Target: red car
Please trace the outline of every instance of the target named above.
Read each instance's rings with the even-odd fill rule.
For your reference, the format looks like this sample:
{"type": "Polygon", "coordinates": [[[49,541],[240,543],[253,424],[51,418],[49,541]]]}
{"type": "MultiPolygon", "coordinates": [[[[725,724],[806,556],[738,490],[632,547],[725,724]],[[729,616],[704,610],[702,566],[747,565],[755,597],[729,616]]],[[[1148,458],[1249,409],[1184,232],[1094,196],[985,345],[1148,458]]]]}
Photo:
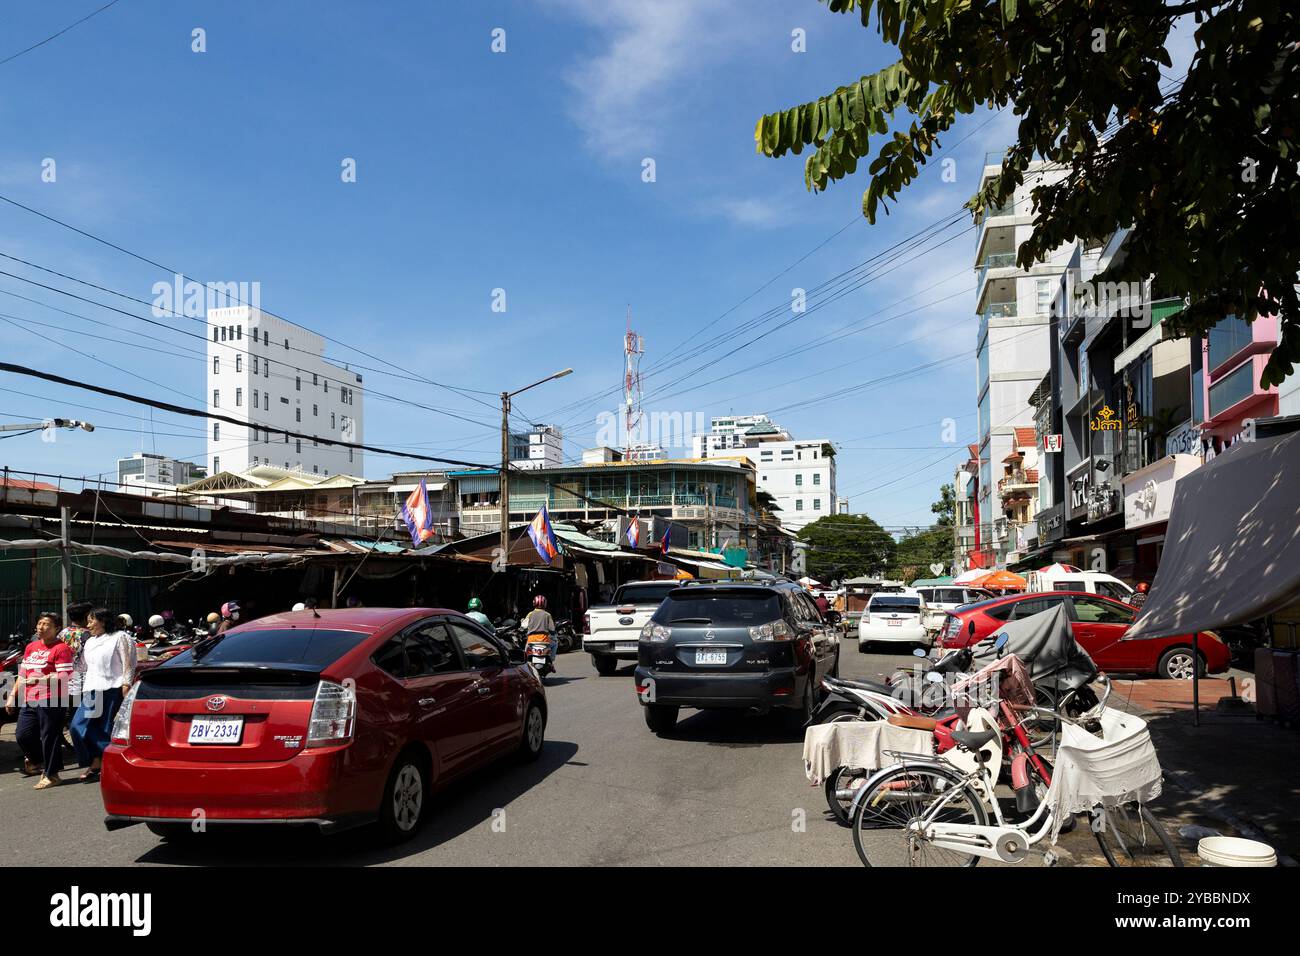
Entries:
{"type": "Polygon", "coordinates": [[[542,748],[548,709],[542,684],[519,650],[509,648],[465,616],[445,609],[370,609],[297,611],[267,617],[235,628],[140,675],[121,706],[103,762],[101,786],[109,830],[142,822],[160,836],[186,836],[194,821],[314,824],[326,831],[376,821],[385,837],[396,842],[414,834],[432,791],[495,758],[516,752],[535,760],[542,748]]]}
{"type": "MultiPolygon", "coordinates": [[[[984,639],[1005,622],[1022,618],[1065,604],[1076,639],[1103,672],[1152,674],[1162,678],[1191,679],[1193,666],[1191,635],[1127,640],[1125,635],[1139,612],[1136,608],[1111,598],[1092,593],[1055,591],[1004,596],[961,607],[949,613],[940,635],[942,648],[960,648],[984,639]]],[[[1212,632],[1203,630],[1198,637],[1199,673],[1220,673],[1229,669],[1230,649],[1212,632]]]]}

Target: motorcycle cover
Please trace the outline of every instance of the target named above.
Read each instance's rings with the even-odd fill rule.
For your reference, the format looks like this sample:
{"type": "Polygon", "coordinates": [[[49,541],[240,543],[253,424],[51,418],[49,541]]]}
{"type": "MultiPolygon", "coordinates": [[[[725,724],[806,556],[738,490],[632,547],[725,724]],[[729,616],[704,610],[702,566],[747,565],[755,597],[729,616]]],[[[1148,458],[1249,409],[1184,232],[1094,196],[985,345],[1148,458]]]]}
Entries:
{"type": "Polygon", "coordinates": [[[1004,633],[1009,636],[1003,654],[1015,654],[1025,665],[1035,684],[1051,679],[1061,688],[1072,689],[1084,686],[1096,677],[1098,669],[1089,655],[1075,640],[1064,604],[1056,608],[1003,624],[971,649],[974,662],[981,666],[997,659],[998,653],[994,647],[997,638],[1004,633]]]}

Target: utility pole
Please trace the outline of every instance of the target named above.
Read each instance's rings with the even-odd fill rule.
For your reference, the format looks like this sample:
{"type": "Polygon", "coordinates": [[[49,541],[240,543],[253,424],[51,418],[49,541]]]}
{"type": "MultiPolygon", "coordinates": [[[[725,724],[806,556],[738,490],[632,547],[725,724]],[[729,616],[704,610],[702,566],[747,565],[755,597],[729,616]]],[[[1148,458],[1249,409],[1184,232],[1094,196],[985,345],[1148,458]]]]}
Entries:
{"type": "Polygon", "coordinates": [[[500,537],[499,545],[503,566],[508,565],[509,557],[509,416],[511,405],[511,393],[504,391],[501,393],[502,413],[501,436],[501,459],[499,475],[500,517],[499,527],[500,537]]]}
{"type": "Polygon", "coordinates": [[[502,567],[508,566],[510,546],[509,537],[509,419],[512,397],[539,385],[572,374],[573,368],[567,368],[512,392],[502,391],[501,458],[499,475],[500,511],[500,540],[499,544],[502,567]]]}
{"type": "Polygon", "coordinates": [[[61,605],[62,620],[66,625],[71,590],[70,539],[70,508],[63,505],[60,509],[61,525],[61,554],[62,576],[62,598],[61,605]]]}

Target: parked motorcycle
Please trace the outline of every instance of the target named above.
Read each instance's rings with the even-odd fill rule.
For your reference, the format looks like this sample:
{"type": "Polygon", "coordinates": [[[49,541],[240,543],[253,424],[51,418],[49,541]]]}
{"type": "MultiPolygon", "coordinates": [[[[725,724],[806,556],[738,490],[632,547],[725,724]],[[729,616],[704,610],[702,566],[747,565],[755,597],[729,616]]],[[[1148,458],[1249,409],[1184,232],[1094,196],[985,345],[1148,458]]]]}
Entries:
{"type": "Polygon", "coordinates": [[[556,625],[556,635],[559,641],[558,652],[563,653],[581,649],[581,637],[576,633],[571,621],[567,620],[557,620],[556,625]]]}
{"type": "Polygon", "coordinates": [[[503,618],[494,622],[495,633],[497,637],[516,647],[524,647],[518,621],[512,618],[503,618]]]}

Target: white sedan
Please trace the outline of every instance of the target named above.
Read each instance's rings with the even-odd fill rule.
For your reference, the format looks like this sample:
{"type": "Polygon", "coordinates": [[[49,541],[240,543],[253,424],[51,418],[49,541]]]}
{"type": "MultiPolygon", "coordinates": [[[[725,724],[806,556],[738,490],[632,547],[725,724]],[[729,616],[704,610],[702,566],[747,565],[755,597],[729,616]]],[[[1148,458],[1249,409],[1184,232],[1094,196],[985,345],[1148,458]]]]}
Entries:
{"type": "Polygon", "coordinates": [[[859,622],[859,652],[866,653],[872,644],[903,644],[912,647],[928,648],[931,644],[931,638],[924,626],[925,599],[919,595],[887,593],[873,595],[859,622]]]}

